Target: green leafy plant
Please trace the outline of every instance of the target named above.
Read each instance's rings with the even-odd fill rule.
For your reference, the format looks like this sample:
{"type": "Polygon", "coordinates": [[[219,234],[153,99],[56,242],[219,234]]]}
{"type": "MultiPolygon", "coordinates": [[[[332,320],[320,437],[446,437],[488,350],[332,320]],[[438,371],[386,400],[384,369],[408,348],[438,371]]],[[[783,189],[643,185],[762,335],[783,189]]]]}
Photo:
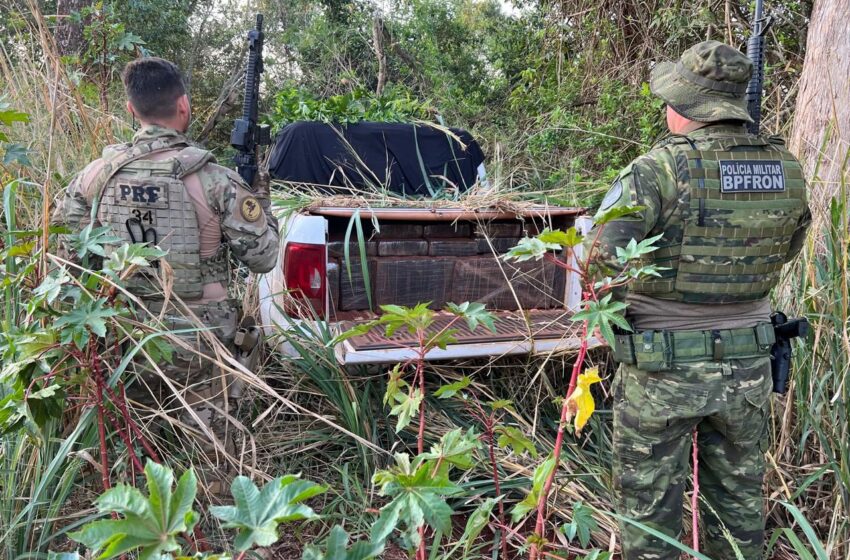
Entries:
{"type": "Polygon", "coordinates": [[[137,551],[141,560],[159,558],[162,553],[174,552],[181,548],[177,541],[177,536],[193,529],[198,520],[198,515],[192,508],[198,483],[191,468],[182,475],[173,491],[174,478],[171,470],[148,460],[145,470],[147,496],[133,486],[122,484],[108,490],[96,499],[95,503],[100,514],[117,514],[120,518],[95,521],[88,524],[80,531],[70,534],[71,538],[92,550],[100,560],[115,558],[132,551],[137,551]]]}
{"type": "Polygon", "coordinates": [[[2,159],[0,159],[0,165],[4,167],[16,163],[23,166],[29,166],[28,150],[24,145],[14,142],[10,142],[10,138],[2,129],[2,127],[10,127],[15,123],[25,123],[29,121],[29,114],[12,109],[11,103],[4,101],[3,97],[0,97],[0,148],[2,148],[2,159]]]}
{"type": "Polygon", "coordinates": [[[392,122],[410,122],[427,119],[432,110],[428,104],[414,99],[410,92],[398,87],[391,86],[383,91],[382,95],[378,96],[362,88],[357,88],[350,92],[319,99],[300,89],[294,87],[281,89],[276,95],[272,122],[282,126],[292,122],[305,120],[318,121],[335,124],[345,124],[363,121],[392,122]]]}
{"type": "Polygon", "coordinates": [[[395,464],[393,468],[376,472],[372,481],[379,486],[381,495],[393,499],[381,509],[381,513],[372,530],[371,538],[372,542],[383,542],[400,523],[405,529],[402,534],[403,541],[410,550],[417,550],[424,544],[422,540],[422,530],[425,524],[445,534],[450,534],[452,525],[451,520],[453,510],[445,501],[444,497],[463,493],[462,489],[451,482],[446,473],[440,473],[433,462],[418,457],[412,461],[406,453],[395,454],[395,464]]]}
{"type": "Polygon", "coordinates": [[[239,476],[232,483],[231,489],[235,505],[231,506],[212,506],[209,511],[224,522],[224,528],[239,529],[234,544],[235,549],[241,553],[255,546],[269,546],[278,540],[278,524],[294,521],[316,519],[315,512],[303,502],[326,491],[326,487],[290,475],[275,479],[267,483],[261,491],[248,477],[239,476]]]}
{"type": "Polygon", "coordinates": [[[331,530],[325,542],[325,551],[315,545],[307,545],[302,556],[302,560],[370,560],[377,557],[384,551],[384,544],[374,544],[368,541],[358,541],[349,546],[349,536],[342,526],[336,525],[331,530]]]}
{"type": "Polygon", "coordinates": [[[565,398],[561,399],[561,411],[556,440],[552,454],[535,469],[531,490],[524,500],[515,506],[512,515],[515,523],[536,509],[535,533],[528,539],[531,544],[530,559],[537,560],[547,544],[544,533],[547,501],[560,459],[567,421],[576,414],[576,432],[580,431],[593,411],[594,405],[588,386],[600,380],[595,370],[581,374],[588,348],[588,342],[598,330],[609,344],[614,344],[614,326],[630,332],[630,326],[621,314],[626,309],[626,304],[615,300],[613,291],[643,277],[657,274],[658,268],[650,265],[641,266],[640,262],[643,256],[655,250],[654,244],[661,236],[650,238],[640,242],[633,240],[624,248],[616,248],[616,265],[612,276],[594,264],[594,253],[601,233],[610,221],[640,211],[642,207],[617,207],[594,216],[595,236],[589,244],[589,253],[583,261],[576,258],[576,247],[585,243],[585,238],[574,227],[564,231],[545,230],[534,238],[523,239],[503,257],[507,260],[545,259],[578,276],[583,284],[583,308],[570,319],[582,324],[583,340],[573,367],[565,398]],[[581,391],[575,390],[581,380],[581,391]],[[601,273],[604,278],[596,280],[601,273]]]}

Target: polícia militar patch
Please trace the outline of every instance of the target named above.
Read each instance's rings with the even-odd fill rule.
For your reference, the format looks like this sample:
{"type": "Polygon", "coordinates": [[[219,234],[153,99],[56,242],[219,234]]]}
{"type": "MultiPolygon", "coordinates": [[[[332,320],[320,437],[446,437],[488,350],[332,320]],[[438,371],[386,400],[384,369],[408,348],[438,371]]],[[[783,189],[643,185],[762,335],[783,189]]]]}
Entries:
{"type": "Polygon", "coordinates": [[[726,193],[780,192],[785,192],[785,182],[784,171],[780,160],[768,160],[742,161],[737,160],[719,160],[721,192],[726,193]]]}

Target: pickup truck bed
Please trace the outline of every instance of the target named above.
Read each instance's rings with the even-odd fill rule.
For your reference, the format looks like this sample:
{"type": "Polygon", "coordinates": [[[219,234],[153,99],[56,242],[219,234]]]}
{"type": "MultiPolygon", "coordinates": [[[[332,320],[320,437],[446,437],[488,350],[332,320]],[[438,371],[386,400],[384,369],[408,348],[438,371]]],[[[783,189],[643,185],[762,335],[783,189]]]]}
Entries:
{"type": "MultiPolygon", "coordinates": [[[[310,208],[292,216],[284,222],[279,266],[263,278],[260,285],[262,319],[269,331],[291,328],[293,321],[314,320],[319,316],[340,332],[377,316],[380,304],[412,305],[428,301],[437,311],[447,302],[479,301],[496,315],[496,335],[481,327],[471,333],[462,322],[455,323],[457,343],[428,353],[428,360],[449,359],[572,350],[579,346],[578,334],[569,318],[579,304],[581,294],[578,279],[554,264],[541,261],[518,263],[504,261],[499,257],[526,235],[532,235],[546,227],[563,229],[575,225],[581,230],[591,226],[582,209],[538,206],[519,209],[397,208],[323,207],[310,208]],[[367,243],[358,245],[351,220],[359,220],[367,243]],[[365,257],[368,282],[364,280],[362,258],[365,257]],[[305,302],[317,313],[304,314],[305,302]],[[348,259],[343,256],[348,244],[348,259]]],[[[347,340],[335,347],[336,358],[343,364],[401,362],[412,356],[415,340],[401,332],[388,339],[376,330],[347,340]]],[[[453,317],[439,313],[434,329],[443,328],[453,317]]],[[[281,351],[291,350],[281,344],[281,351]]]]}

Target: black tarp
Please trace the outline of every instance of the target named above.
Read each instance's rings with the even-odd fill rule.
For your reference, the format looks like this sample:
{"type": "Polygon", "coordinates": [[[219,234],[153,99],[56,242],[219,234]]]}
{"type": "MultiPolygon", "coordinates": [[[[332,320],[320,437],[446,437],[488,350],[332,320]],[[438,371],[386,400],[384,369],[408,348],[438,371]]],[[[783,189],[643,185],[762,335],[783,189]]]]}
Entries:
{"type": "MultiPolygon", "coordinates": [[[[448,187],[455,186],[461,191],[468,190],[478,179],[478,169],[485,159],[481,148],[468,132],[460,129],[449,129],[460,141],[435,127],[398,123],[380,123],[366,122],[344,125],[331,125],[318,122],[303,121],[286,125],[275,138],[269,161],[269,172],[274,179],[319,186],[353,188],[364,190],[386,189],[399,194],[419,196],[434,196],[448,187]]],[[[324,189],[330,193],[336,189],[324,189]]]]}

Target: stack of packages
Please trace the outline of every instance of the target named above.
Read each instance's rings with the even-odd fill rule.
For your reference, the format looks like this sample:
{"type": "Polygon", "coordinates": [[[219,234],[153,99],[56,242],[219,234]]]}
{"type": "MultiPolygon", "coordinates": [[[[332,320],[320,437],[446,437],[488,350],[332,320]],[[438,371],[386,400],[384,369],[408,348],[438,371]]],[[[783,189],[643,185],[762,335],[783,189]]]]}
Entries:
{"type": "MultiPolygon", "coordinates": [[[[537,261],[517,263],[498,258],[518,243],[522,233],[522,223],[514,220],[483,223],[462,222],[402,223],[383,223],[364,248],[374,305],[392,304],[410,306],[423,302],[431,302],[431,307],[437,309],[449,302],[473,301],[482,303],[490,310],[543,309],[563,306],[566,276],[564,270],[551,262],[537,261]]],[[[344,241],[330,241],[328,248],[328,276],[335,308],[341,311],[367,310],[369,305],[363,273],[361,247],[356,243],[350,243],[348,261],[344,260],[344,241]]]]}

